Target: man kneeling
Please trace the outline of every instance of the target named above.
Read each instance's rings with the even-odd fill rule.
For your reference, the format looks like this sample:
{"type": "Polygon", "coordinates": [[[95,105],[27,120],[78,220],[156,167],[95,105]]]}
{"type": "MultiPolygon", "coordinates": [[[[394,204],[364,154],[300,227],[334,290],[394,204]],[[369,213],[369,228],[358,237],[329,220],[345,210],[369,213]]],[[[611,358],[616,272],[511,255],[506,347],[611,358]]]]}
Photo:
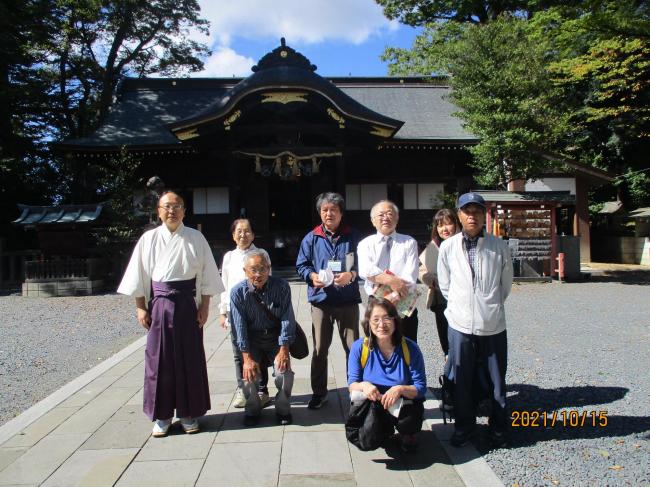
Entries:
{"type": "Polygon", "coordinates": [[[295,337],[295,320],[291,302],[291,294],[289,285],[285,280],[269,275],[270,267],[266,253],[258,249],[248,252],[244,264],[246,279],[234,287],[231,292],[231,307],[232,325],[236,329],[237,346],[242,353],[243,363],[244,395],[246,399],[244,425],[253,426],[259,422],[262,406],[258,393],[261,367],[273,366],[273,375],[278,392],[275,398],[276,416],[280,425],[291,424],[290,399],[294,377],[290,362],[289,347],[295,337]]]}

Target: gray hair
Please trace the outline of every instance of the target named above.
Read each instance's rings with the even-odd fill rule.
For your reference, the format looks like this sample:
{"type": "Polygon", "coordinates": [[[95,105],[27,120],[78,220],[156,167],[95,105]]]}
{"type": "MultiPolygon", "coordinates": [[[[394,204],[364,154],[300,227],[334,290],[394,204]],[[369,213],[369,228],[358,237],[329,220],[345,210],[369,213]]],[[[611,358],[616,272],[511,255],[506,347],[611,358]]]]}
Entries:
{"type": "Polygon", "coordinates": [[[264,262],[270,267],[271,263],[270,259],[268,255],[264,250],[257,248],[245,251],[245,260],[244,265],[248,264],[248,261],[255,257],[261,257],[264,262]]]}
{"type": "Polygon", "coordinates": [[[389,200],[382,200],[376,203],[375,203],[371,209],[370,214],[371,219],[374,218],[376,211],[375,211],[378,206],[382,204],[387,204],[392,207],[392,209],[396,216],[399,216],[399,209],[395,203],[389,200]]]}
{"type": "Polygon", "coordinates": [[[345,202],[343,197],[339,193],[329,192],[325,192],[317,196],[316,202],[316,209],[319,214],[320,212],[321,206],[326,203],[333,204],[339,207],[342,214],[345,210],[345,202]]]}

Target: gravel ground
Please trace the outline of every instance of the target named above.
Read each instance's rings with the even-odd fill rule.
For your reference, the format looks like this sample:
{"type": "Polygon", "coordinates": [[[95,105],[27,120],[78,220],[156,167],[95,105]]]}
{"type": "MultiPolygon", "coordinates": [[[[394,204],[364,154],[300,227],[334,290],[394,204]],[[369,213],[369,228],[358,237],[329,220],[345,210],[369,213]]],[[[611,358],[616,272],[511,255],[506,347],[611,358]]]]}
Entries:
{"type": "MultiPolygon", "coordinates": [[[[569,485],[583,486],[600,485],[650,485],[650,280],[647,275],[634,277],[633,282],[601,282],[530,284],[515,285],[506,305],[509,349],[509,360],[507,377],[509,408],[513,411],[548,412],[547,427],[521,427],[511,429],[509,449],[490,450],[484,434],[480,434],[473,443],[506,486],[569,485]],[[564,428],[561,411],[587,413],[584,426],[571,427],[568,415],[564,428]],[[598,413],[606,410],[607,426],[599,427],[598,413]],[[560,413],[553,428],[550,424],[553,411],[560,413]],[[597,425],[593,426],[593,411],[597,425]]],[[[436,386],[443,363],[432,312],[420,311],[419,342],[426,357],[434,357],[427,361],[429,385],[436,386]]]]}
{"type": "MultiPolygon", "coordinates": [[[[490,450],[482,434],[473,442],[506,486],[567,485],[650,485],[650,277],[645,273],[622,282],[596,282],[515,285],[506,305],[509,340],[508,396],[510,410],[548,412],[547,427],[512,428],[509,449],[490,450]],[[554,411],[588,412],[583,427],[562,426],[561,415],[550,428],[550,417],[554,411]],[[597,416],[600,411],[606,411],[607,423],[605,427],[592,426],[592,411],[597,416]]],[[[89,297],[37,299],[14,296],[0,296],[0,424],[10,419],[144,334],[135,321],[132,301],[130,297],[109,294],[89,297]]],[[[443,362],[432,313],[420,305],[419,342],[426,358],[429,384],[436,387],[443,362]]]]}
{"type": "Polygon", "coordinates": [[[0,296],[0,425],[12,418],[91,368],[120,350],[144,334],[144,330],[136,323],[133,298],[114,294],[84,297],[26,298],[19,296],[0,296]]]}

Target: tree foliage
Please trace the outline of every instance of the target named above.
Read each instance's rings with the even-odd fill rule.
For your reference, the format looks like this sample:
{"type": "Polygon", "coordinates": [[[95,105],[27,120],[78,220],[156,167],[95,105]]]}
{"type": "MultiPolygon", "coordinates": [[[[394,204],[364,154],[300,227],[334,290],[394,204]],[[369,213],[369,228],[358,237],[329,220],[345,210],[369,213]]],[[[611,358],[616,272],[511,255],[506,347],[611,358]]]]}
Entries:
{"type": "Polygon", "coordinates": [[[188,37],[191,28],[207,34],[207,21],[199,17],[199,6],[197,0],[59,0],[56,5],[56,13],[61,27],[55,39],[48,70],[53,81],[52,89],[58,98],[60,116],[58,123],[63,137],[82,137],[91,133],[105,116],[113,101],[116,85],[124,76],[175,75],[202,69],[203,64],[199,57],[209,54],[207,48],[188,37]]]}
{"type": "Polygon", "coordinates": [[[543,10],[555,5],[566,5],[580,4],[580,0],[491,0],[487,1],[469,0],[376,0],[383,8],[385,15],[392,20],[396,19],[405,24],[413,26],[424,26],[443,21],[448,21],[462,23],[483,24],[493,20],[504,14],[526,17],[532,16],[535,12],[543,10]]]}
{"type": "MultiPolygon", "coordinates": [[[[618,1],[595,1],[555,4],[529,1],[520,11],[501,14],[480,22],[458,18],[427,23],[411,49],[387,49],[384,54],[392,74],[450,74],[453,101],[463,110],[458,113],[469,130],[480,138],[480,143],[473,149],[479,182],[487,186],[501,185],[510,178],[533,178],[550,169],[545,152],[559,153],[584,163],[608,170],[620,176],[618,180],[622,195],[630,205],[650,204],[649,165],[646,158],[650,129],[650,48],[648,41],[650,30],[650,17],[647,3],[628,0],[618,1]]],[[[388,14],[412,23],[406,15],[417,6],[440,6],[440,2],[427,2],[378,0],[385,8],[392,7],[388,14]]],[[[425,16],[428,21],[442,18],[439,9],[435,15],[430,12],[425,16]]]]}
{"type": "MultiPolygon", "coordinates": [[[[0,151],[0,204],[15,211],[15,202],[44,203],[59,201],[81,202],[98,201],[111,196],[103,189],[105,168],[100,165],[59,158],[50,151],[52,142],[89,136],[107,114],[113,102],[118,84],[126,76],[176,76],[203,69],[202,58],[209,54],[207,47],[195,40],[198,34],[207,34],[207,21],[201,18],[198,0],[4,0],[0,4],[0,38],[3,48],[0,54],[0,151]]],[[[112,166],[114,180],[127,184],[129,169],[118,164],[112,166]]]]}

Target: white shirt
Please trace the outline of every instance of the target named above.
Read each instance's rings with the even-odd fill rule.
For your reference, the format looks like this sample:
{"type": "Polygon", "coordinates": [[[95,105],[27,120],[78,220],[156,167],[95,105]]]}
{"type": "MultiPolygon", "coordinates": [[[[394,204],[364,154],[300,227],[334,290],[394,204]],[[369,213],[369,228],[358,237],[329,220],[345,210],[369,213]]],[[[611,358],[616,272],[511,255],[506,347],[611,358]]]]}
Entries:
{"type": "Polygon", "coordinates": [[[364,289],[368,295],[372,294],[374,284],[367,279],[387,271],[376,266],[384,247],[387,237],[392,237],[392,244],[390,250],[390,272],[407,282],[413,284],[417,282],[419,265],[418,256],[418,249],[416,240],[409,236],[394,232],[386,237],[379,232],[367,237],[360,242],[357,247],[359,276],[365,279],[364,289]]]}
{"type": "Polygon", "coordinates": [[[143,234],[135,246],[133,253],[117,292],[136,297],[144,297],[147,303],[151,297],[151,281],[162,282],[188,280],[196,278],[196,299],[199,304],[202,295],[215,295],[223,291],[223,284],[211,250],[206,239],[199,231],[186,227],[181,223],[174,233],[170,232],[164,224],[143,234]]]}
{"type": "MultiPolygon", "coordinates": [[[[252,243],[249,248],[245,250],[237,248],[227,252],[224,256],[222,261],[221,276],[225,287],[225,291],[221,293],[219,308],[221,314],[227,314],[230,309],[230,294],[233,287],[240,282],[246,279],[244,268],[244,263],[245,255],[250,251],[258,248],[252,243]]],[[[260,249],[266,256],[269,263],[270,259],[266,250],[260,249]]]]}

